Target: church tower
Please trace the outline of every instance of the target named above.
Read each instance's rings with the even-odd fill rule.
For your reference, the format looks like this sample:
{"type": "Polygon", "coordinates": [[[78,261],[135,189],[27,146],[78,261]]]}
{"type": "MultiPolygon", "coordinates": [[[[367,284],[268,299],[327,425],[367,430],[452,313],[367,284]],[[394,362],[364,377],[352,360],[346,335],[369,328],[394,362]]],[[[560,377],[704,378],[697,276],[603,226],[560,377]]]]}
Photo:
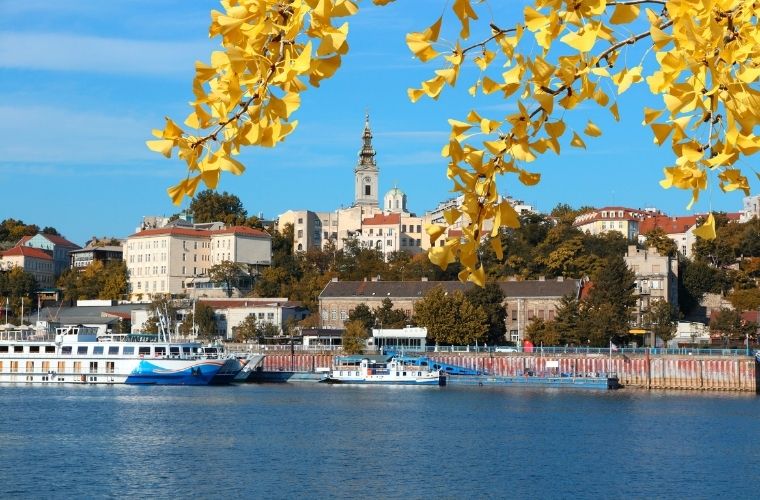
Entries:
{"type": "Polygon", "coordinates": [[[376,165],[375,158],[376,153],[372,146],[372,135],[369,124],[369,117],[367,113],[365,120],[365,126],[363,134],[363,146],[359,153],[359,159],[355,171],[355,193],[354,206],[359,206],[378,207],[379,171],[376,165]]]}

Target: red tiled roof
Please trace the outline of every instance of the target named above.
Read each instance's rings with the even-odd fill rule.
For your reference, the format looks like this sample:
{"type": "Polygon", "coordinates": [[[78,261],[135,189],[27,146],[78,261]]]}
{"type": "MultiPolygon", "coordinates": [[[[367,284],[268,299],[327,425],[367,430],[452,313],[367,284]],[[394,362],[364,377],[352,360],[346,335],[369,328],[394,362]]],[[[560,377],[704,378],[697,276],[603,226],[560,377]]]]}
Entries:
{"type": "Polygon", "coordinates": [[[144,230],[129,236],[131,238],[147,237],[163,235],[180,236],[185,236],[203,238],[208,237],[209,231],[186,228],[170,227],[165,228],[160,228],[144,230]]]}
{"type": "Polygon", "coordinates": [[[0,253],[0,256],[18,256],[29,257],[38,259],[43,260],[53,260],[52,256],[45,251],[37,248],[24,246],[22,245],[18,245],[4,252],[0,253]]]}
{"type": "Polygon", "coordinates": [[[243,235],[257,237],[269,238],[271,236],[265,231],[244,226],[233,226],[224,229],[218,230],[210,231],[210,234],[214,235],[223,234],[228,234],[243,235]]]}
{"type": "Polygon", "coordinates": [[[401,218],[401,214],[397,213],[393,213],[389,214],[375,214],[373,217],[364,219],[362,222],[363,225],[377,225],[396,224],[400,224],[401,218]]]}
{"type": "Polygon", "coordinates": [[[580,215],[573,221],[573,226],[578,226],[585,225],[593,221],[602,220],[632,220],[641,221],[653,216],[653,214],[643,210],[617,206],[603,207],[580,215]],[[623,211],[623,218],[617,215],[619,211],[623,211]],[[607,215],[603,217],[601,213],[606,211],[607,215]]]}
{"type": "Polygon", "coordinates": [[[673,217],[661,216],[651,217],[642,221],[639,226],[639,233],[645,235],[657,228],[661,228],[666,234],[673,234],[684,233],[698,222],[700,216],[694,215],[692,216],[673,217]]]}
{"type": "Polygon", "coordinates": [[[72,248],[82,248],[76,244],[60,236],[44,233],[39,233],[44,237],[56,245],[72,248]]]}

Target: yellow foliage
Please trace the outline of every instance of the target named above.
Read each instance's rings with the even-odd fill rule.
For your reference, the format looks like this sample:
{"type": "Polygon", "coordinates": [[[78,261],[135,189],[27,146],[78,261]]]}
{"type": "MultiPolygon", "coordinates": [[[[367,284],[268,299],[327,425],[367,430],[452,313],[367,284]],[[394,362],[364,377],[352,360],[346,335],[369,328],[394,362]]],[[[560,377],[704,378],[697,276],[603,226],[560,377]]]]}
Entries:
{"type": "MultiPolygon", "coordinates": [[[[502,26],[494,4],[472,0],[454,0],[426,29],[408,34],[405,40],[414,58],[439,65],[419,87],[408,89],[409,100],[438,99],[446,86],[453,87],[467,74],[459,70],[471,59],[480,72],[463,86],[471,95],[500,95],[518,108],[505,116],[485,117],[473,109],[463,120],[449,119],[451,134],[442,151],[453,190],[464,198],[461,206],[446,213],[447,224],[462,224],[463,237],[449,238],[440,246],[446,226],[432,226],[427,229],[432,241],[440,242],[430,252],[430,260],[443,267],[458,258],[464,268],[459,278],[482,284],[484,275],[476,254],[481,238],[498,236],[500,226],[516,227],[520,220],[499,192],[500,175],[514,174],[528,186],[540,182],[540,174],[528,172],[523,166],[549,152],[558,154],[574,108],[600,105],[619,121],[618,103],[611,98],[646,80],[645,88],[662,100],[659,109],[644,108],[643,125],[651,128],[655,145],[669,144],[675,160],[665,168],[661,187],[689,190],[692,205],[708,186],[711,171],[721,190],[749,192],[749,183],[741,168],[741,160],[760,151],[760,137],[756,134],[760,120],[760,33],[757,0],[666,0],[662,2],[609,2],[605,0],[535,0],[523,9],[514,25],[502,26]],[[633,45],[645,46],[644,59],[628,53],[633,45]],[[478,21],[485,29],[472,30],[481,38],[471,40],[471,26],[478,21]],[[445,28],[459,33],[449,40],[440,36],[445,28]]],[[[221,0],[222,11],[212,11],[209,35],[220,39],[221,49],[211,54],[210,63],[196,62],[190,113],[184,123],[195,130],[191,136],[170,119],[146,144],[152,150],[170,158],[175,148],[189,175],[168,191],[175,204],[194,193],[201,182],[215,187],[222,172],[241,174],[245,167],[233,158],[242,146],[274,147],[293,131],[303,92],[335,74],[348,50],[348,23],[334,21],[358,14],[359,2],[348,0],[221,0]]],[[[712,215],[698,230],[701,237],[715,237],[712,215]]],[[[602,135],[602,129],[588,120],[583,133],[592,139],[602,135]]],[[[588,145],[574,131],[569,145],[585,149],[588,145]]],[[[499,258],[503,251],[497,237],[491,243],[499,258]]],[[[375,5],[387,5],[393,0],[372,0],[375,5]]],[[[512,12],[513,5],[506,3],[503,11],[512,12]]]]}

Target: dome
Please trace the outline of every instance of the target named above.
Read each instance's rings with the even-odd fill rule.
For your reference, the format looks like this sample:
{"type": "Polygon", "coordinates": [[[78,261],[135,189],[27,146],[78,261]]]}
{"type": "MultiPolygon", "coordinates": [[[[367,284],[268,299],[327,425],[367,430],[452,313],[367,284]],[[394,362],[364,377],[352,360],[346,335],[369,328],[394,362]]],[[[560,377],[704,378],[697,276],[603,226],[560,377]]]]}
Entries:
{"type": "Polygon", "coordinates": [[[385,194],[384,198],[383,209],[388,212],[401,212],[406,213],[407,211],[406,207],[407,201],[407,197],[405,193],[397,187],[394,187],[385,194]]]}

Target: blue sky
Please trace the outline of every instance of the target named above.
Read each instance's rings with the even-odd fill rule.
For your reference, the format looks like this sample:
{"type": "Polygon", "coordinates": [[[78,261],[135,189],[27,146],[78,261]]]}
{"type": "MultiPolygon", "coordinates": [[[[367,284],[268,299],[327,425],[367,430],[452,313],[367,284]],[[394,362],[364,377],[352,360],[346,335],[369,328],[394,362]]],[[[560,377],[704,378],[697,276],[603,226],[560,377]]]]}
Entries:
{"type": "MultiPolygon", "coordinates": [[[[207,61],[217,42],[208,39],[209,11],[219,5],[213,0],[69,0],[62,2],[31,0],[0,0],[0,220],[11,217],[41,226],[53,226],[79,245],[91,236],[128,236],[145,215],[169,215],[180,211],[166,196],[166,189],[184,176],[183,162],[162,158],[144,147],[152,128],[162,128],[164,115],[182,122],[189,111],[194,60],[207,61]]],[[[463,118],[473,106],[494,119],[515,110],[515,101],[473,99],[465,92],[471,81],[464,80],[456,89],[447,89],[438,103],[424,99],[412,105],[405,90],[430,77],[437,66],[413,61],[403,39],[406,32],[423,30],[441,14],[445,2],[434,0],[398,0],[398,4],[379,8],[364,0],[361,12],[350,21],[350,51],[336,76],[303,94],[297,131],[276,149],[247,151],[238,158],[248,167],[243,177],[224,176],[218,189],[238,195],[249,213],[271,218],[289,209],[332,210],[353,202],[353,170],[360,145],[365,110],[370,112],[382,194],[396,184],[407,193],[411,210],[420,214],[452,195],[440,151],[448,136],[447,118],[463,118]]],[[[548,155],[529,167],[543,174],[542,182],[532,188],[522,186],[515,177],[506,177],[500,184],[502,191],[548,212],[558,202],[580,205],[656,206],[672,215],[687,214],[688,192],[660,189],[662,167],[673,164],[671,151],[654,147],[650,131],[640,126],[643,105],[658,106],[642,86],[620,96],[622,122],[615,124],[605,110],[579,108],[575,120],[579,132],[590,117],[605,131],[603,137],[587,140],[587,151],[566,147],[561,157],[548,155]]],[[[722,194],[716,187],[693,206],[696,213],[711,210],[737,211],[741,206],[741,193],[722,194]]],[[[514,22],[513,14],[495,14],[493,20],[502,27],[514,22]]],[[[509,12],[521,12],[520,1],[509,12]]]]}

